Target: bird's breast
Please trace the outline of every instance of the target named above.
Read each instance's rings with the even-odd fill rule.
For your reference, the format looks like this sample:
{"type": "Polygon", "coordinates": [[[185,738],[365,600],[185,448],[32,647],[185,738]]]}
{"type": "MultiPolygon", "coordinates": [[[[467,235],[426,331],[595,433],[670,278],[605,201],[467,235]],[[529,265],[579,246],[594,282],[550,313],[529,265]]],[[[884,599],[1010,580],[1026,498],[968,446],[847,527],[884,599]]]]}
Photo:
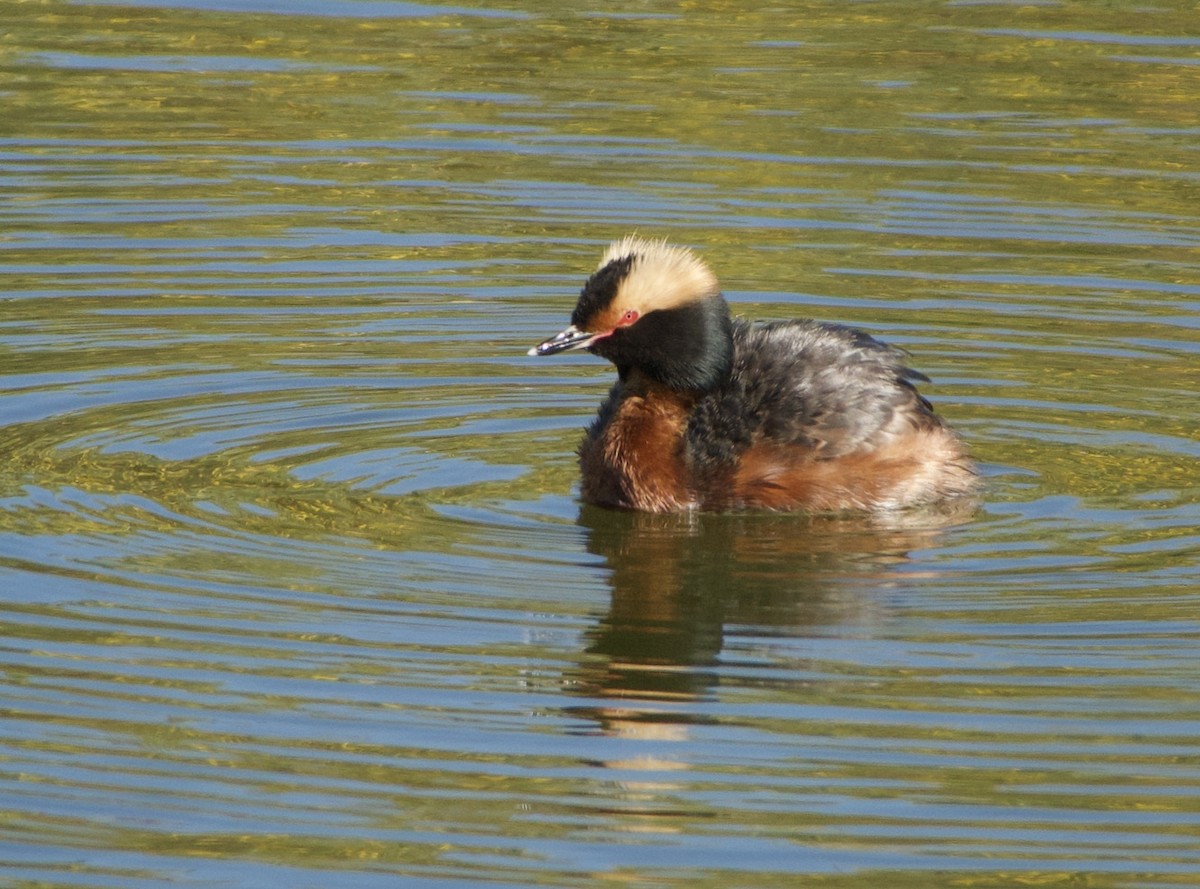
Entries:
{"type": "Polygon", "coordinates": [[[696,505],[683,456],[683,437],[695,399],[690,396],[655,386],[640,386],[612,395],[615,402],[602,408],[601,417],[588,432],[580,451],[583,499],[593,503],[647,511],[670,511],[686,509],[696,505]]]}

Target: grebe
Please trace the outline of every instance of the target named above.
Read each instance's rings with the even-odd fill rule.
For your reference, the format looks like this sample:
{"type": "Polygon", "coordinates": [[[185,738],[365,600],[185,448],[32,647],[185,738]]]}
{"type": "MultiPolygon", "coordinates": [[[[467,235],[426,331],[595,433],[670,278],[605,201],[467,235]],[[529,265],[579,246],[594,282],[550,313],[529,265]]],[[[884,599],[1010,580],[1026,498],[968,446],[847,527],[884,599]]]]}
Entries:
{"type": "Polygon", "coordinates": [[[974,466],[959,438],[944,425],[913,384],[928,378],[903,365],[903,353],[857,329],[808,319],[757,323],[732,318],[714,275],[702,260],[688,249],[630,236],[611,245],[584,286],[567,328],[529,351],[535,357],[583,348],[614,363],[619,376],[579,448],[583,500],[594,504],[646,511],[761,509],[822,511],[895,510],[971,494],[979,487],[974,466]]]}

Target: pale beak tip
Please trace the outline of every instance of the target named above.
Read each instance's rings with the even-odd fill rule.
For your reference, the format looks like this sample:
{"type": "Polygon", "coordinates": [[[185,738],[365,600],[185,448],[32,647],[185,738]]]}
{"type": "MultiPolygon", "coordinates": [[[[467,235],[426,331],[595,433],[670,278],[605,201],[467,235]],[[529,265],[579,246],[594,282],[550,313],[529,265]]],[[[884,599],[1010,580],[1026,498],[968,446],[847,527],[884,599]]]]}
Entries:
{"type": "Polygon", "coordinates": [[[557,354],[565,351],[588,348],[593,342],[608,334],[596,334],[580,330],[572,324],[558,334],[530,349],[527,354],[531,356],[540,357],[557,354]]]}

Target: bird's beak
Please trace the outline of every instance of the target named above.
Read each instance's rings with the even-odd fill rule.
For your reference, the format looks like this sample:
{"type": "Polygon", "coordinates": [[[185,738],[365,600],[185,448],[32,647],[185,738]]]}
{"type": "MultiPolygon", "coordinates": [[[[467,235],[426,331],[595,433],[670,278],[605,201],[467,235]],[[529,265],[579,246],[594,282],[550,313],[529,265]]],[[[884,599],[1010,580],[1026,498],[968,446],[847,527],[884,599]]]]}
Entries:
{"type": "Polygon", "coordinates": [[[572,324],[555,336],[530,349],[527,354],[538,357],[551,355],[570,350],[586,348],[602,335],[579,330],[572,324]]]}

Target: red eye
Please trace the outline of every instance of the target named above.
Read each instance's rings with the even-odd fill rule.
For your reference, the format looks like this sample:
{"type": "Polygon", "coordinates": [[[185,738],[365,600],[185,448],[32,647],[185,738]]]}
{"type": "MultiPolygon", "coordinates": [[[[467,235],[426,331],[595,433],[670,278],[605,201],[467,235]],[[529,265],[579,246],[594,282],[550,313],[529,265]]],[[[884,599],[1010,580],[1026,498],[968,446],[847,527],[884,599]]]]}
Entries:
{"type": "Polygon", "coordinates": [[[633,309],[629,309],[623,314],[619,323],[622,326],[626,326],[635,322],[639,317],[639,313],[633,309]]]}

